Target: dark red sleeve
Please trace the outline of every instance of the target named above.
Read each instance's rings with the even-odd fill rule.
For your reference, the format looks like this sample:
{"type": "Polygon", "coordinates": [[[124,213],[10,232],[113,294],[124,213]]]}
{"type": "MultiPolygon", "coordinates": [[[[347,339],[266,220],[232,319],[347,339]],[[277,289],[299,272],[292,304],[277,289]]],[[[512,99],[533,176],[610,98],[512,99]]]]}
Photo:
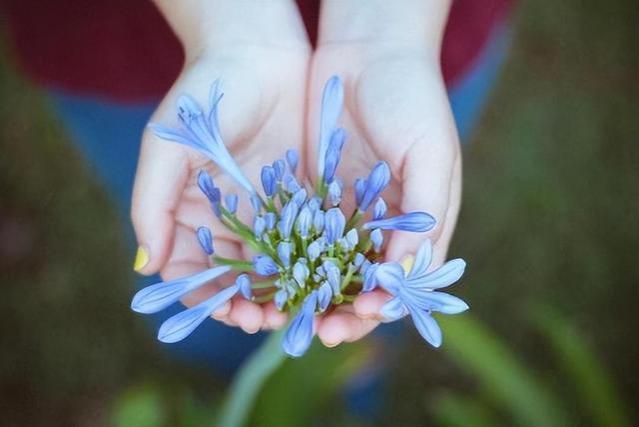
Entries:
{"type": "MultiPolygon", "coordinates": [[[[167,24],[149,0],[49,0],[45,2],[36,0],[4,0],[4,8],[9,24],[9,34],[19,63],[31,78],[43,85],[77,93],[98,95],[118,100],[134,102],[159,98],[168,89],[179,72],[183,59],[182,49],[167,24]]],[[[443,72],[447,83],[452,82],[466,71],[480,52],[494,27],[504,19],[510,0],[456,0],[453,4],[443,44],[442,55],[443,72]]],[[[319,0],[297,0],[312,41],[316,38],[319,13],[319,0]]]]}

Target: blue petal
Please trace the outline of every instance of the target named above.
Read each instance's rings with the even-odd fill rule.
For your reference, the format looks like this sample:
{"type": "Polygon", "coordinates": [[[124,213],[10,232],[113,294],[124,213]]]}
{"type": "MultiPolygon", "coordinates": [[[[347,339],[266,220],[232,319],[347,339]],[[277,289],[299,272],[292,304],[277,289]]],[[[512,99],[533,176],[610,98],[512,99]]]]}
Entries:
{"type": "Polygon", "coordinates": [[[313,220],[313,227],[316,233],[320,234],[324,230],[325,224],[325,212],[320,209],[319,209],[314,213],[313,220]]]}
{"type": "Polygon", "coordinates": [[[292,244],[289,242],[283,241],[278,244],[277,249],[278,256],[283,266],[287,268],[290,266],[290,262],[292,249],[292,244]]]}
{"type": "Polygon", "coordinates": [[[380,310],[380,315],[383,316],[384,320],[388,322],[395,321],[400,319],[408,314],[408,310],[402,301],[399,297],[395,297],[390,300],[384,304],[380,310]]]}
{"type": "Polygon", "coordinates": [[[280,220],[278,224],[278,228],[283,239],[287,239],[290,237],[291,231],[297,217],[299,209],[299,205],[291,200],[286,204],[282,210],[280,220]]]}
{"type": "Polygon", "coordinates": [[[300,288],[304,288],[306,284],[306,281],[310,273],[309,269],[305,262],[301,261],[304,259],[299,259],[295,264],[293,268],[293,276],[300,288]]]}
{"type": "Polygon", "coordinates": [[[338,128],[332,134],[326,154],[324,169],[322,177],[326,183],[330,183],[333,181],[335,173],[341,157],[341,151],[343,147],[346,134],[342,128],[338,128]]]}
{"type": "Polygon", "coordinates": [[[322,100],[322,104],[320,122],[320,128],[317,171],[321,174],[324,170],[324,163],[330,140],[334,130],[337,125],[337,121],[342,111],[344,92],[341,80],[338,76],[333,76],[327,82],[324,88],[322,100]]]}
{"type": "Polygon", "coordinates": [[[331,260],[325,260],[322,266],[326,274],[327,279],[331,287],[333,294],[337,295],[341,293],[341,277],[340,270],[331,260]]]}
{"type": "Polygon", "coordinates": [[[292,321],[283,338],[282,347],[285,352],[291,356],[296,357],[302,356],[308,349],[315,333],[314,324],[314,317],[317,304],[317,292],[313,291],[305,300],[300,311],[292,321]]]}
{"type": "Polygon", "coordinates": [[[189,138],[189,136],[178,130],[174,130],[159,124],[153,123],[149,123],[148,126],[153,132],[157,137],[167,140],[177,142],[181,144],[185,145],[198,150],[202,150],[204,147],[195,140],[189,138]]]}
{"type": "Polygon", "coordinates": [[[415,257],[413,265],[410,271],[407,275],[407,279],[411,279],[415,278],[420,277],[426,274],[432,260],[432,242],[428,238],[420,247],[415,257]]]}
{"type": "Polygon", "coordinates": [[[146,314],[155,313],[178,301],[183,296],[189,292],[222,275],[231,270],[230,266],[218,266],[187,277],[181,278],[166,282],[161,282],[142,289],[136,293],[132,300],[131,309],[137,312],[146,314]]]}
{"type": "Polygon", "coordinates": [[[469,307],[464,301],[457,297],[441,292],[420,290],[413,288],[404,288],[401,292],[402,297],[416,307],[422,310],[440,312],[446,314],[457,314],[466,311],[469,307]]]}
{"type": "Polygon", "coordinates": [[[415,326],[422,337],[434,347],[440,347],[442,342],[442,333],[440,328],[436,321],[429,313],[413,308],[409,305],[408,308],[415,326]]]}
{"type": "Polygon", "coordinates": [[[384,239],[382,231],[378,228],[373,230],[370,234],[370,238],[375,252],[380,252],[384,239]]]}
{"type": "Polygon", "coordinates": [[[463,274],[466,266],[465,260],[460,259],[455,259],[445,263],[443,266],[425,275],[413,277],[406,280],[406,286],[423,289],[437,289],[449,286],[459,280],[463,274]]]}
{"type": "Polygon", "coordinates": [[[269,212],[265,214],[264,213],[264,217],[267,230],[270,231],[275,227],[276,222],[277,218],[275,214],[273,212],[269,212]]]}
{"type": "Polygon", "coordinates": [[[285,160],[279,159],[275,161],[274,161],[272,165],[272,166],[274,170],[277,181],[282,181],[283,178],[286,170],[286,165],[284,161],[285,160]]]}
{"type": "Polygon", "coordinates": [[[285,305],[288,300],[288,294],[286,290],[287,289],[280,289],[275,293],[274,298],[274,303],[277,309],[281,311],[284,307],[285,305]]]}
{"type": "Polygon", "coordinates": [[[336,206],[341,203],[342,195],[342,186],[338,178],[330,183],[328,187],[328,196],[332,206],[336,206]]]}
{"type": "Polygon", "coordinates": [[[253,226],[253,231],[256,238],[260,239],[264,232],[266,228],[266,223],[265,219],[261,216],[260,217],[259,215],[254,217],[253,226]]]}
{"type": "Polygon", "coordinates": [[[246,300],[252,300],[253,296],[251,284],[251,280],[247,274],[242,274],[237,277],[236,281],[236,285],[238,286],[239,291],[246,300]]]}
{"type": "Polygon", "coordinates": [[[386,162],[380,161],[374,166],[366,180],[366,188],[359,204],[359,210],[363,212],[367,210],[372,202],[374,201],[390,182],[390,168],[386,162]]]}
{"type": "Polygon", "coordinates": [[[358,206],[362,203],[363,197],[367,187],[366,180],[362,178],[358,178],[355,180],[354,187],[355,193],[356,203],[358,206]]]}
{"type": "Polygon", "coordinates": [[[267,197],[272,197],[276,190],[277,186],[276,175],[273,167],[267,165],[262,168],[261,173],[261,180],[264,191],[267,197]]]}
{"type": "Polygon", "coordinates": [[[217,309],[222,306],[238,292],[238,285],[233,285],[220,291],[209,299],[166,320],[161,326],[158,333],[158,340],[167,343],[174,343],[183,340],[188,336],[205,320],[217,309]]]}
{"type": "Polygon", "coordinates": [[[373,290],[377,285],[378,281],[376,277],[376,273],[380,265],[376,263],[374,264],[368,265],[363,273],[364,275],[363,279],[362,292],[368,292],[373,290]]]}
{"type": "Polygon", "coordinates": [[[403,285],[404,277],[404,271],[401,265],[395,262],[389,262],[379,265],[379,266],[374,273],[375,274],[375,278],[380,285],[390,293],[394,295],[398,294],[399,291],[403,285]]]}
{"type": "Polygon", "coordinates": [[[310,229],[312,225],[313,219],[313,215],[308,207],[304,206],[301,210],[298,216],[296,224],[296,229],[298,234],[301,238],[306,239],[309,235],[310,229]]]}

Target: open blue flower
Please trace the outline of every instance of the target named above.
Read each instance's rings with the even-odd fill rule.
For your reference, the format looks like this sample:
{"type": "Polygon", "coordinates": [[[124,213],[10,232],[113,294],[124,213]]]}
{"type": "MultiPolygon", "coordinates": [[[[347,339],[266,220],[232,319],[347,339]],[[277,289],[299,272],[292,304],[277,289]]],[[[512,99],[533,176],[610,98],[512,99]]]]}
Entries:
{"type": "Polygon", "coordinates": [[[177,102],[179,120],[182,126],[180,130],[176,130],[154,123],[148,125],[158,137],[180,143],[200,151],[213,161],[251,194],[256,194],[256,190],[243,173],[227,149],[220,134],[217,113],[218,106],[222,96],[219,79],[214,81],[211,88],[209,115],[205,116],[200,106],[189,95],[181,95],[177,102]]]}
{"type": "Polygon", "coordinates": [[[377,283],[394,297],[382,307],[381,314],[389,321],[396,320],[403,316],[410,314],[417,329],[424,339],[435,347],[440,347],[442,340],[442,333],[437,323],[431,316],[431,312],[440,312],[446,314],[456,314],[465,311],[469,308],[464,301],[454,296],[434,290],[446,287],[456,282],[463,274],[466,263],[460,259],[451,260],[439,268],[431,272],[427,272],[432,259],[432,245],[428,239],[420,248],[415,258],[414,263],[410,270],[406,273],[399,263],[391,262],[379,265],[375,272],[375,278],[377,283]]]}
{"type": "Polygon", "coordinates": [[[436,222],[434,218],[430,214],[423,212],[411,212],[405,214],[383,219],[378,219],[365,223],[362,228],[367,229],[397,230],[415,232],[423,232],[431,230],[435,226],[436,222]]]}

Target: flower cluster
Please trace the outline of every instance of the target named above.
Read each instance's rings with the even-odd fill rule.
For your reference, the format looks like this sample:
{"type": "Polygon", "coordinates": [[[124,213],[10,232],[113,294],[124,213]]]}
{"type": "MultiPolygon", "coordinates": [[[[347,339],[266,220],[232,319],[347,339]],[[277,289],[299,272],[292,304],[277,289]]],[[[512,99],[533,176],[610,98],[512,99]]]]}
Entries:
{"type": "Polygon", "coordinates": [[[191,291],[234,270],[242,272],[231,285],[223,289],[209,299],[170,318],[161,325],[158,335],[160,341],[171,343],[183,340],[217,309],[236,296],[260,303],[273,301],[278,309],[290,313],[292,317],[281,344],[286,353],[295,357],[303,355],[310,345],[314,335],[314,318],[341,304],[351,303],[358,294],[380,287],[392,295],[392,299],[383,306],[381,314],[390,322],[410,314],[416,327],[425,340],[434,346],[441,345],[441,332],[431,313],[455,314],[469,307],[458,298],[435,290],[456,282],[463,273],[466,264],[460,258],[428,273],[432,249],[430,241],[426,240],[416,255],[412,268],[407,272],[396,262],[380,263],[384,240],[384,230],[427,232],[435,226],[436,220],[426,212],[412,212],[387,218],[387,206],[380,195],[389,183],[391,175],[388,165],[380,160],[367,175],[353,182],[357,208],[347,215],[341,208],[344,183],[335,175],[347,133],[336,125],[343,105],[343,87],[339,77],[333,77],[326,84],[323,95],[317,168],[319,177],[314,193],[296,175],[299,159],[297,151],[288,150],[284,157],[261,169],[262,195],[245,176],[226,148],[219,133],[217,111],[222,94],[218,80],[213,84],[210,97],[210,110],[207,115],[193,99],[185,95],[178,98],[178,115],[182,129],[174,130],[155,124],[149,125],[159,137],[186,145],[202,152],[246,190],[254,213],[252,224],[245,224],[237,218],[238,195],[222,193],[208,174],[202,170],[198,176],[198,186],[210,203],[212,210],[222,223],[259,253],[251,261],[223,258],[215,255],[213,234],[209,228],[200,227],[195,234],[202,249],[216,266],[194,275],[153,285],[143,289],[134,296],[131,306],[135,312],[155,313],[169,306],[191,291]]]}

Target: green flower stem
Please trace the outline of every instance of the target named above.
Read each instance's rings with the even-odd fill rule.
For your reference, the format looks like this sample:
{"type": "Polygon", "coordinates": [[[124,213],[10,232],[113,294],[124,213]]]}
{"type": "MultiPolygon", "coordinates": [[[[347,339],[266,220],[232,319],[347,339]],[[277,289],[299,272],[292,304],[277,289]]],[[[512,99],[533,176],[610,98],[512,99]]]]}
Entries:
{"type": "Polygon", "coordinates": [[[353,228],[356,228],[362,218],[364,214],[364,213],[358,209],[353,212],[345,227],[345,230],[348,231],[353,228]]]}
{"type": "Polygon", "coordinates": [[[267,289],[273,287],[274,287],[274,282],[271,280],[265,280],[267,281],[262,281],[254,282],[251,284],[251,288],[254,289],[267,289]]]}
{"type": "Polygon", "coordinates": [[[233,270],[240,271],[253,271],[253,264],[248,261],[226,258],[218,256],[213,256],[212,259],[216,264],[225,265],[231,266],[233,270]]]}
{"type": "Polygon", "coordinates": [[[342,280],[340,289],[343,291],[350,283],[352,278],[355,271],[352,265],[349,265],[349,267],[346,274],[342,280]]]}
{"type": "Polygon", "coordinates": [[[258,296],[257,296],[253,298],[253,302],[260,304],[263,303],[267,302],[272,300],[276,292],[274,291],[267,294],[258,296]]]}
{"type": "Polygon", "coordinates": [[[259,349],[248,358],[237,373],[230,387],[227,399],[221,409],[220,421],[219,426],[224,427],[241,427],[246,425],[257,397],[264,384],[273,373],[279,368],[286,358],[280,346],[285,329],[269,334],[269,336],[259,349]]]}

